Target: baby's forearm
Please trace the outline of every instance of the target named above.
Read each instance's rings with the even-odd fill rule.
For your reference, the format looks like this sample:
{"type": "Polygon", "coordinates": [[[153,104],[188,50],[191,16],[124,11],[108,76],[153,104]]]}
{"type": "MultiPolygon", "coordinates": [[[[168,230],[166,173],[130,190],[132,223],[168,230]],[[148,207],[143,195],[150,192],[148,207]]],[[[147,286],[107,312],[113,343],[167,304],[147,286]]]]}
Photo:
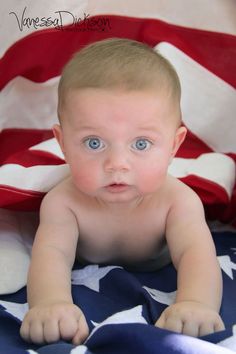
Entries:
{"type": "Polygon", "coordinates": [[[178,287],[176,298],[176,302],[187,301],[193,301],[202,303],[219,312],[222,296],[222,278],[219,264],[215,255],[202,252],[202,250],[198,252],[195,248],[187,252],[182,256],[178,266],[178,287]]]}
{"type": "Polygon", "coordinates": [[[45,249],[37,254],[34,254],[31,263],[28,277],[27,292],[29,306],[30,308],[37,305],[42,304],[48,304],[56,302],[73,302],[71,294],[71,270],[64,257],[61,253],[56,250],[49,250],[45,249]]]}

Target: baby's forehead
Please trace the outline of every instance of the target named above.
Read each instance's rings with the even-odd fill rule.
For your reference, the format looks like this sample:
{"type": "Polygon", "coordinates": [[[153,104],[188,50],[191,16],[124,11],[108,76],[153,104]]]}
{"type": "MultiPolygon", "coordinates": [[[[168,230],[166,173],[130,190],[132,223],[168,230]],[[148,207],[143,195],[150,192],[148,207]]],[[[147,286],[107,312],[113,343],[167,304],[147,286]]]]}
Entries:
{"type": "Polygon", "coordinates": [[[110,88],[103,87],[99,88],[88,87],[76,89],[77,88],[72,88],[68,89],[63,96],[62,100],[66,109],[73,102],[77,101],[82,104],[86,102],[101,102],[110,98],[120,100],[128,103],[132,100],[137,102],[138,106],[140,99],[145,104],[150,104],[151,99],[155,103],[161,102],[165,105],[173,106],[180,103],[174,96],[173,98],[172,92],[167,88],[163,88],[152,86],[148,88],[140,89],[135,89],[129,90],[124,87],[118,87],[110,88]]]}
{"type": "Polygon", "coordinates": [[[104,106],[109,109],[112,108],[112,103],[115,107],[119,106],[128,107],[139,110],[142,105],[145,108],[150,108],[159,109],[164,106],[172,109],[176,105],[178,106],[179,102],[173,98],[168,90],[164,89],[162,90],[153,88],[140,90],[127,90],[119,87],[111,89],[101,88],[94,88],[72,89],[68,90],[63,100],[63,105],[64,109],[75,109],[85,107],[92,110],[95,105],[102,107],[104,106]]]}
{"type": "Polygon", "coordinates": [[[86,88],[87,89],[72,90],[68,91],[62,110],[63,112],[62,116],[70,116],[78,122],[82,120],[86,120],[96,123],[104,120],[108,116],[112,122],[112,116],[117,116],[116,122],[118,124],[126,119],[133,120],[134,126],[138,121],[144,124],[150,121],[154,123],[162,118],[162,116],[172,120],[178,124],[180,120],[180,109],[177,104],[165,91],[145,90],[135,90],[129,91],[120,89],[112,89],[114,90],[86,88]]]}

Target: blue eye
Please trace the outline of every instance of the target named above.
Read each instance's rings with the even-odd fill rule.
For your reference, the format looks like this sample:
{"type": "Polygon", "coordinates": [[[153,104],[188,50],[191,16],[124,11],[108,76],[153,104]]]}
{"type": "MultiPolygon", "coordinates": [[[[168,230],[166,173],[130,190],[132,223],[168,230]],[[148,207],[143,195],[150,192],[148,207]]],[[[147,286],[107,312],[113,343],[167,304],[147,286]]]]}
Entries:
{"type": "Polygon", "coordinates": [[[103,148],[104,147],[104,143],[98,138],[89,138],[85,140],[86,147],[93,150],[99,150],[103,148]]]}
{"type": "Polygon", "coordinates": [[[132,145],[134,149],[141,151],[143,151],[149,149],[151,145],[151,142],[149,140],[142,138],[138,139],[137,139],[133,145],[132,145]]]}

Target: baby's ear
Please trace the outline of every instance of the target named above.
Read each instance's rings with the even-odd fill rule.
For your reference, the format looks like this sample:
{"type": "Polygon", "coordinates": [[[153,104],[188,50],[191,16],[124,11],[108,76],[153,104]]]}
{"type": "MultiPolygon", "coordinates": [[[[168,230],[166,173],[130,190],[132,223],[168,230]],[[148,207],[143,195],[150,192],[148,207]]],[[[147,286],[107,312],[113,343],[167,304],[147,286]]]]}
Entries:
{"type": "Polygon", "coordinates": [[[65,152],[63,136],[62,129],[60,125],[59,124],[55,124],[52,128],[54,136],[59,144],[62,151],[65,157],[65,152]]]}
{"type": "Polygon", "coordinates": [[[174,142],[172,150],[171,159],[175,156],[179,148],[185,139],[187,132],[187,128],[183,126],[182,126],[178,128],[175,134],[174,142]]]}

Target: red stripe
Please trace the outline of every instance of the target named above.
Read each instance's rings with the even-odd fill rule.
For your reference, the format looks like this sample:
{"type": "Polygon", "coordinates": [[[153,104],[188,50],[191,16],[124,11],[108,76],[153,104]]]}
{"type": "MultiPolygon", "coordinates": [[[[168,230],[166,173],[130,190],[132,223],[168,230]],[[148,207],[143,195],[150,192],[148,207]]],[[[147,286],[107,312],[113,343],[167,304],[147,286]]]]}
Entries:
{"type": "MultiPolygon", "coordinates": [[[[196,158],[203,154],[213,152],[215,151],[188,129],[185,141],[184,142],[180,147],[176,155],[176,157],[187,158],[196,158]]],[[[236,164],[236,153],[231,152],[229,153],[224,153],[224,155],[228,156],[233,159],[236,164]]]]}
{"type": "Polygon", "coordinates": [[[196,158],[205,153],[213,152],[213,150],[205,143],[188,129],[186,137],[184,142],[180,147],[176,155],[176,157],[189,158],[196,158]]]}
{"type": "Polygon", "coordinates": [[[218,220],[224,223],[231,224],[236,227],[236,216],[235,212],[236,208],[236,184],[234,187],[234,191],[230,201],[224,188],[217,184],[213,182],[203,178],[193,175],[189,175],[180,179],[195,191],[198,195],[202,201],[205,209],[207,220],[218,220]]]}
{"type": "Polygon", "coordinates": [[[61,30],[52,29],[48,30],[36,31],[32,34],[25,37],[11,46],[0,61],[0,89],[6,85],[9,81],[19,75],[36,82],[43,82],[53,77],[60,75],[62,68],[74,52],[78,50],[83,46],[91,42],[110,37],[117,37],[134,39],[145,42],[153,46],[162,41],[166,41],[176,46],[214,73],[236,88],[236,36],[225,34],[186,28],[179,26],[169,24],[160,20],[135,18],[118,16],[104,16],[93,16],[94,21],[103,18],[109,20],[109,27],[102,31],[95,27],[91,31],[79,32],[74,29],[68,30],[68,26],[61,30]]]}
{"type": "Polygon", "coordinates": [[[43,158],[35,151],[30,152],[28,149],[33,146],[39,143],[49,139],[54,136],[51,130],[24,129],[13,129],[7,129],[3,130],[0,134],[0,166],[7,163],[16,163],[21,165],[27,167],[39,164],[57,164],[58,159],[52,156],[49,159],[49,156],[43,158]]]}
{"type": "Polygon", "coordinates": [[[204,178],[194,175],[189,175],[187,176],[179,179],[181,180],[186,184],[196,191],[196,192],[200,197],[202,201],[205,205],[220,204],[228,205],[229,201],[229,197],[225,189],[218,184],[214,182],[204,178]]]}
{"type": "Polygon", "coordinates": [[[4,164],[19,164],[24,167],[29,167],[41,165],[60,165],[65,163],[65,161],[50,153],[43,151],[31,151],[27,150],[11,155],[4,162],[4,164]]]}
{"type": "Polygon", "coordinates": [[[0,196],[1,194],[0,203],[0,207],[12,210],[33,211],[38,211],[43,197],[46,194],[44,193],[33,191],[21,190],[16,188],[2,185],[0,185],[0,196]]]}

